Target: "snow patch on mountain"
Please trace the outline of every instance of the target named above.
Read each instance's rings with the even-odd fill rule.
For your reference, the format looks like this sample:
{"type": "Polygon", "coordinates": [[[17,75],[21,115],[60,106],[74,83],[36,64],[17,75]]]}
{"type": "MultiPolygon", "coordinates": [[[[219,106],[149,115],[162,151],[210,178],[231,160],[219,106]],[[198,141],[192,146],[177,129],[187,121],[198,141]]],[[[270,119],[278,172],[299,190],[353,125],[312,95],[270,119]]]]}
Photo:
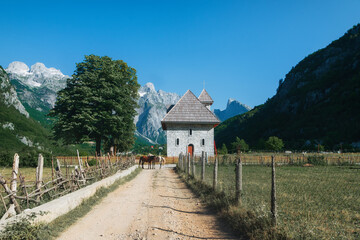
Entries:
{"type": "Polygon", "coordinates": [[[37,63],[33,65],[29,68],[24,62],[15,61],[10,63],[6,71],[8,74],[11,82],[14,86],[19,97],[22,103],[27,105],[35,110],[46,113],[52,108],[54,107],[57,95],[57,91],[58,91],[66,87],[66,80],[70,77],[63,74],[60,70],[53,68],[48,68],[42,63],[37,63]]]}
{"type": "Polygon", "coordinates": [[[53,68],[48,68],[42,63],[36,63],[29,68],[25,63],[17,61],[13,61],[15,62],[10,63],[6,70],[9,75],[11,79],[16,79],[20,81],[29,87],[37,88],[41,87],[45,87],[56,92],[62,89],[66,86],[66,80],[70,77],[63,74],[60,70],[53,68]]]}

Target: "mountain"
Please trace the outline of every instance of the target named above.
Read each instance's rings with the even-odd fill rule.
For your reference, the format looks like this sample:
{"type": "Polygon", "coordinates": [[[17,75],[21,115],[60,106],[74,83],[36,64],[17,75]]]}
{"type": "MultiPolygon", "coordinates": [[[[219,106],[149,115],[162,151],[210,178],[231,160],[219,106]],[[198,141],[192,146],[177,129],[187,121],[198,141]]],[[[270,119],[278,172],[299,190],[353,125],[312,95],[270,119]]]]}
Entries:
{"type": "Polygon", "coordinates": [[[139,89],[139,95],[140,97],[138,101],[139,108],[137,110],[138,115],[134,119],[137,129],[137,137],[141,136],[147,141],[152,144],[158,143],[162,144],[166,142],[165,133],[161,127],[161,122],[162,118],[166,115],[166,110],[169,105],[176,104],[181,97],[175,93],[170,93],[160,90],[156,91],[153,83],[147,83],[139,89]]]}
{"type": "Polygon", "coordinates": [[[234,99],[230,98],[227,103],[226,110],[214,109],[214,113],[218,118],[221,122],[222,122],[228,119],[237,115],[242,114],[251,110],[251,107],[247,106],[248,105],[243,104],[238,101],[234,99]]]}
{"type": "MultiPolygon", "coordinates": [[[[50,123],[46,115],[52,107],[53,109],[58,91],[66,87],[66,81],[69,77],[58,70],[54,68],[48,68],[42,63],[36,63],[29,68],[25,63],[16,61],[11,63],[6,70],[8,74],[11,82],[14,87],[21,102],[30,116],[47,127],[50,123]]],[[[168,93],[161,90],[157,91],[152,83],[147,83],[139,89],[139,98],[138,103],[139,107],[137,110],[138,114],[135,118],[135,123],[137,127],[136,138],[140,141],[150,144],[165,143],[165,134],[161,127],[160,121],[165,116],[168,105],[175,104],[181,97],[174,93],[168,93]]]]}
{"type": "Polygon", "coordinates": [[[10,82],[7,74],[4,69],[0,65],[0,153],[7,152],[17,152],[21,151],[25,148],[34,148],[41,150],[48,146],[49,132],[43,128],[40,124],[29,117],[29,114],[19,100],[15,90],[10,82]]]}
{"type": "Polygon", "coordinates": [[[343,36],[326,47],[315,52],[306,57],[290,70],[285,79],[279,81],[279,86],[275,95],[265,103],[242,115],[230,118],[215,128],[215,135],[216,143],[220,146],[224,143],[228,145],[238,136],[244,139],[253,147],[262,148],[264,140],[270,136],[277,136],[283,139],[287,148],[300,149],[314,148],[318,144],[322,144],[328,149],[339,149],[340,145],[344,148],[360,147],[360,23],[351,29],[343,36]]]}
{"type": "Polygon", "coordinates": [[[29,68],[25,63],[16,61],[11,63],[10,63],[6,71],[9,75],[10,80],[16,89],[16,91],[22,103],[33,118],[44,124],[48,123],[46,117],[46,115],[52,107],[53,108],[56,100],[57,92],[66,86],[66,80],[70,77],[61,73],[61,71],[54,68],[48,68],[42,63],[36,63],[29,68]]]}

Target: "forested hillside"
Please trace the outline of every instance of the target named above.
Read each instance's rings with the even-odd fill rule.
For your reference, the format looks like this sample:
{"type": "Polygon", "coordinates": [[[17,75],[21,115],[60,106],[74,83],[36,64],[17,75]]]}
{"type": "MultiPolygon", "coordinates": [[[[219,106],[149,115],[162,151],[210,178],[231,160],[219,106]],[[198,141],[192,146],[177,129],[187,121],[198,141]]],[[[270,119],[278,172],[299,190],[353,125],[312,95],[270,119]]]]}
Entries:
{"type": "Polygon", "coordinates": [[[8,166],[12,165],[12,159],[15,152],[19,154],[21,159],[21,165],[32,166],[36,166],[37,162],[37,156],[40,152],[45,155],[47,164],[49,164],[51,154],[62,154],[60,155],[69,154],[74,155],[77,147],[80,151],[86,151],[90,148],[86,145],[80,146],[65,146],[53,140],[49,129],[44,128],[40,123],[29,116],[29,114],[19,100],[13,86],[10,83],[8,75],[0,65],[0,165],[4,166],[8,166]]]}
{"type": "Polygon", "coordinates": [[[242,115],[231,118],[224,122],[215,129],[216,144],[220,146],[224,143],[229,146],[236,136],[244,139],[254,148],[263,148],[264,140],[270,136],[277,136],[283,139],[287,148],[292,149],[312,149],[318,144],[324,145],[326,149],[352,149],[360,146],[360,23],[348,31],[344,36],[334,41],[325,48],[309,55],[289,71],[284,80],[280,80],[276,95],[263,104],[242,115]]]}

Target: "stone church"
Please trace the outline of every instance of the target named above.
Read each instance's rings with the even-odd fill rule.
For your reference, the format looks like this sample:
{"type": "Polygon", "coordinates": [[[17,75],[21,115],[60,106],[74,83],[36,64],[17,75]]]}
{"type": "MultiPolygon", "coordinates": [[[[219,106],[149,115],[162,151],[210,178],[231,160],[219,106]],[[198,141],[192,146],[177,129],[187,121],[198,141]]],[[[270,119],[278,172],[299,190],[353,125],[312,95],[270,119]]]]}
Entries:
{"type": "Polygon", "coordinates": [[[174,106],[169,108],[167,113],[161,122],[163,130],[166,130],[167,140],[167,156],[170,157],[177,156],[181,153],[185,154],[189,153],[195,156],[201,156],[202,151],[207,152],[208,156],[214,156],[214,129],[220,122],[218,118],[211,112],[210,107],[214,102],[204,88],[198,99],[189,89],[174,106]]]}

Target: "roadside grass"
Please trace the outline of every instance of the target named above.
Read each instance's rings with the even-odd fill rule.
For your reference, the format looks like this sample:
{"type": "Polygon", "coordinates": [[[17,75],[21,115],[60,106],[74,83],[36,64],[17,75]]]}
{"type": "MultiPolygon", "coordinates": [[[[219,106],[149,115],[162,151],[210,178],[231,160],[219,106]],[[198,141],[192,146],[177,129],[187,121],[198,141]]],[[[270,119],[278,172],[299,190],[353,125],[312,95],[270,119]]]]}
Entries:
{"type": "Polygon", "coordinates": [[[20,239],[27,240],[39,239],[37,240],[48,239],[54,239],[60,235],[64,231],[78,220],[87,214],[94,206],[98,204],[110,193],[117,189],[121,185],[133,179],[141,172],[142,168],[138,168],[129,175],[116,181],[108,187],[104,188],[105,187],[99,188],[93,196],[83,201],[79,206],[67,213],[55,219],[55,220],[48,224],[41,223],[37,224],[32,224],[33,216],[22,220],[14,224],[6,226],[3,232],[0,233],[0,240],[16,240],[20,239]]]}
{"type": "Polygon", "coordinates": [[[242,202],[240,206],[234,205],[235,189],[235,178],[234,165],[219,165],[218,176],[218,191],[214,192],[210,186],[212,186],[213,166],[206,166],[205,184],[199,183],[201,167],[196,167],[195,179],[185,177],[190,187],[210,206],[220,211],[222,216],[227,219],[234,229],[246,233],[249,238],[258,239],[281,239],[285,238],[296,239],[360,239],[360,170],[349,166],[318,166],[309,168],[294,166],[277,166],[276,171],[278,222],[276,229],[271,226],[270,215],[271,168],[264,166],[243,166],[243,181],[242,202]]]}

